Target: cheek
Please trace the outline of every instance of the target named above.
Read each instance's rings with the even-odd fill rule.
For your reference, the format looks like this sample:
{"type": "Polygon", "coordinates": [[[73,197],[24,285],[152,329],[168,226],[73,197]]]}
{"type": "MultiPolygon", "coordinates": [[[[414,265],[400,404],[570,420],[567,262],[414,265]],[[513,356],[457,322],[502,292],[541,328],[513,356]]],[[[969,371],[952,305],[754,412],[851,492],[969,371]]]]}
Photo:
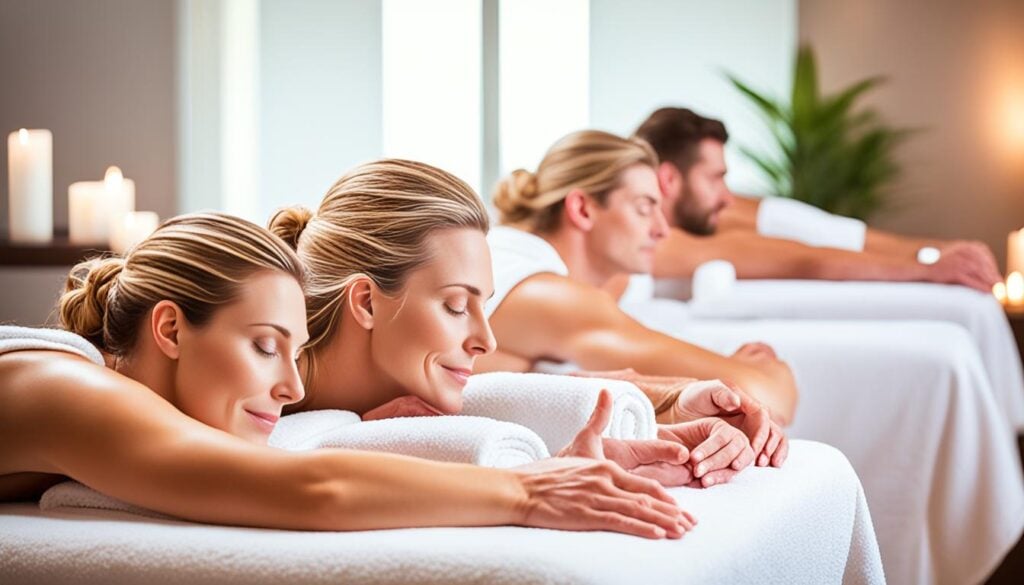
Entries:
{"type": "Polygon", "coordinates": [[[188,415],[209,425],[230,432],[234,419],[235,404],[256,389],[258,383],[257,366],[244,352],[245,348],[235,347],[229,344],[208,344],[195,348],[180,360],[176,386],[180,409],[188,415]]]}

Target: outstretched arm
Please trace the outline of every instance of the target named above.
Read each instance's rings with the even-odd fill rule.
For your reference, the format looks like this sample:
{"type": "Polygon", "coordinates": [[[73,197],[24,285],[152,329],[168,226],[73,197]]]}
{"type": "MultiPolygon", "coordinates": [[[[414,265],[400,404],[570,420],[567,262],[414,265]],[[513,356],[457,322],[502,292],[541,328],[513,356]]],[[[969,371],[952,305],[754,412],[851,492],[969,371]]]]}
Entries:
{"type": "Polygon", "coordinates": [[[679,530],[679,513],[671,498],[656,482],[630,475],[614,464],[589,460],[566,460],[514,471],[428,461],[394,455],[326,449],[295,454],[249,443],[189,418],[147,388],[116,373],[74,357],[50,352],[21,352],[0,358],[0,441],[6,446],[0,458],[0,473],[40,472],[66,475],[115,498],[193,521],[289,529],[350,530],[397,527],[519,524],[581,530],[605,529],[658,538],[679,530]]]}
{"type": "MultiPolygon", "coordinates": [[[[538,274],[522,282],[507,295],[490,320],[501,351],[533,362],[542,359],[574,362],[584,369],[601,370],[632,368],[644,374],[694,377],[704,379],[727,378],[768,406],[779,421],[785,423],[791,420],[796,405],[796,388],[788,368],[776,359],[727,357],[648,329],[619,310],[613,298],[603,291],[554,274],[538,274]]],[[[664,396],[649,396],[656,405],[664,396]]],[[[487,369],[487,360],[479,360],[479,367],[487,369]]]]}
{"type": "Polygon", "coordinates": [[[814,247],[787,240],[764,237],[750,231],[732,230],[710,236],[696,237],[675,228],[657,245],[654,274],[658,278],[690,277],[699,265],[712,259],[724,259],[734,264],[738,278],[755,279],[764,278],[885,281],[918,281],[965,285],[987,293],[999,278],[984,262],[980,262],[974,246],[959,245],[946,247],[938,263],[930,265],[919,264],[916,259],[883,254],[814,247]]]}

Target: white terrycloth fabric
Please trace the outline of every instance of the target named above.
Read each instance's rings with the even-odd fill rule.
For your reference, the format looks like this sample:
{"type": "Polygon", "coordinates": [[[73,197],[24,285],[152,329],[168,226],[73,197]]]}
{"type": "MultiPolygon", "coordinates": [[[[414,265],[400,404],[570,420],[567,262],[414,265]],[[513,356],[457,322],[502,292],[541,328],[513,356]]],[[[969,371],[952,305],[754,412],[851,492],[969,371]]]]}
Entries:
{"type": "Polygon", "coordinates": [[[281,417],[268,439],[268,444],[273,447],[291,450],[303,450],[317,448],[322,446],[321,441],[330,439],[330,435],[343,427],[360,423],[361,419],[359,415],[353,412],[341,410],[326,409],[297,413],[281,417]]]}
{"type": "Polygon", "coordinates": [[[739,280],[727,295],[691,302],[689,307],[692,317],[715,319],[841,319],[906,320],[914,319],[948,321],[961,325],[972,335],[980,352],[1000,409],[1015,429],[1024,433],[1024,375],[1014,336],[1001,305],[992,296],[966,287],[924,283],[845,282],[790,280],[739,280]]]}
{"type": "Polygon", "coordinates": [[[485,314],[489,318],[512,289],[521,282],[532,275],[543,273],[551,273],[564,276],[568,275],[568,269],[556,250],[542,238],[518,229],[497,225],[490,230],[487,240],[491,253],[495,293],[485,306],[485,314]]]}
{"type": "Polygon", "coordinates": [[[474,464],[488,467],[509,468],[547,458],[549,454],[541,437],[528,428],[514,423],[473,416],[429,416],[386,419],[341,425],[298,443],[277,445],[287,449],[304,450],[319,448],[338,448],[384,452],[442,461],[474,464]]]}
{"type": "Polygon", "coordinates": [[[61,508],[115,511],[162,519],[173,519],[173,517],[119,500],[96,491],[76,481],[67,481],[53,486],[43,493],[39,503],[40,509],[46,511],[57,510],[61,508]]]}
{"type": "Polygon", "coordinates": [[[104,365],[103,357],[96,347],[79,335],[64,330],[44,328],[31,328],[15,326],[0,326],[0,355],[11,352],[26,350],[46,350],[63,351],[81,356],[99,365],[104,365]]]}
{"type": "Polygon", "coordinates": [[[604,435],[615,439],[651,439],[656,437],[657,430],[654,411],[650,401],[634,384],[622,381],[531,373],[496,372],[471,376],[463,392],[463,414],[513,422],[528,427],[541,436],[551,453],[556,453],[569,443],[588,420],[596,404],[601,388],[609,389],[613,399],[612,416],[604,435]]]}
{"type": "Polygon", "coordinates": [[[762,236],[794,240],[813,246],[838,248],[855,251],[862,251],[865,244],[867,226],[863,221],[829,213],[811,205],[796,200],[780,197],[767,197],[760,200],[757,215],[757,230],[762,236]]]}
{"type": "Polygon", "coordinates": [[[585,533],[513,527],[403,529],[356,532],[307,532],[238,528],[159,520],[114,512],[66,509],[43,512],[31,504],[0,505],[0,572],[5,582],[58,584],[141,583],[161,585],[204,583],[259,585],[348,583],[353,584],[544,584],[699,583],[713,585],[737,583],[874,585],[885,583],[870,517],[858,480],[842,454],[827,445],[795,441],[784,469],[747,469],[731,483],[706,490],[680,488],[669,491],[701,521],[696,529],[679,541],[655,541],[604,532],[585,533]]]}
{"type": "Polygon", "coordinates": [[[791,437],[823,441],[844,451],[861,478],[872,512],[887,576],[893,583],[973,583],[982,581],[1024,532],[1024,488],[1014,437],[994,398],[972,338],[960,327],[949,323],[917,321],[731,321],[690,319],[682,303],[661,299],[625,308],[647,326],[727,354],[744,342],[756,340],[770,343],[793,370],[801,393],[796,419],[789,430],[791,437]]]}

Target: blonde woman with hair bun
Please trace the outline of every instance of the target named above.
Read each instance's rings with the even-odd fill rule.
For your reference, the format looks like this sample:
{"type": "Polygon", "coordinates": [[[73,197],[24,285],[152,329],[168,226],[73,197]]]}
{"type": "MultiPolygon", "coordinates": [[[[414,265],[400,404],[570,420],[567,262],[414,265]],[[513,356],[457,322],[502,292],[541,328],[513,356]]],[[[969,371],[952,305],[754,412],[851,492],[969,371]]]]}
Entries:
{"type": "MultiPolygon", "coordinates": [[[[0,350],[0,445],[0,501],[33,499],[52,484],[70,478],[125,502],[192,521],[285,529],[352,530],[400,527],[511,524],[576,529],[608,529],[654,538],[679,535],[686,519],[658,484],[629,475],[607,463],[574,460],[512,471],[428,461],[386,454],[327,449],[292,453],[265,446],[283,407],[303,400],[304,390],[298,367],[301,350],[308,340],[301,264],[292,249],[264,228],[227,215],[205,213],[172,218],[124,257],[90,260],[72,269],[59,308],[63,332],[0,327],[0,350]],[[579,499],[588,495],[608,502],[602,513],[576,514],[579,499]],[[61,343],[26,347],[24,342],[57,337],[61,343]],[[96,347],[106,353],[107,368],[96,347]]],[[[307,219],[298,213],[294,231],[307,219]]]]}

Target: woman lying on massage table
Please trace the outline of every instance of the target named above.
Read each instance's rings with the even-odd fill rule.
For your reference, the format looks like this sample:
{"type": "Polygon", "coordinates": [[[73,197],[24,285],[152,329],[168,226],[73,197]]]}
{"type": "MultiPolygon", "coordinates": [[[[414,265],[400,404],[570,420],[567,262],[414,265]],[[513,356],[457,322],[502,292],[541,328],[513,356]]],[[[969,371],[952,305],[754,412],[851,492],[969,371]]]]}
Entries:
{"type": "MultiPolygon", "coordinates": [[[[315,215],[300,207],[281,210],[271,221],[271,230],[296,247],[307,271],[307,306],[310,340],[302,361],[307,396],[290,410],[342,409],[357,412],[365,419],[461,412],[462,391],[478,357],[494,352],[496,343],[484,313],[484,303],[494,290],[487,240],[488,216],[475,192],[461,180],[437,168],[411,161],[383,160],[358,167],[341,178],[328,192],[315,215]]],[[[679,398],[665,410],[678,416],[680,423],[660,427],[660,437],[691,449],[690,465],[666,465],[645,452],[651,445],[606,441],[607,455],[635,473],[656,479],[669,486],[692,483],[692,470],[704,486],[723,482],[754,460],[751,441],[762,451],[772,427],[766,410],[744,394],[716,382],[698,382],[668,393],[679,398]],[[714,415],[726,416],[731,425],[714,415]]],[[[627,372],[604,373],[663,388],[678,381],[630,376],[627,372]]],[[[777,446],[779,465],[785,457],[785,440],[777,446]]]]}
{"type": "MultiPolygon", "coordinates": [[[[193,521],[289,529],[352,530],[396,527],[513,524],[576,530],[613,530],[652,538],[681,536],[694,522],[655,481],[630,474],[611,462],[579,458],[552,459],[514,470],[499,470],[390,455],[329,449],[292,453],[265,446],[283,406],[302,400],[304,393],[296,362],[307,336],[301,265],[293,251],[263,228],[224,214],[195,214],[172,219],[124,257],[88,261],[74,268],[59,306],[63,327],[88,339],[107,354],[109,369],[72,353],[34,350],[14,351],[0,357],[0,501],[29,499],[67,476],[123,501],[193,521]]],[[[599,437],[600,415],[580,437],[599,437]]],[[[367,364],[351,364],[349,375],[358,377],[367,364]]],[[[20,328],[7,328],[0,336],[10,338],[20,328]]],[[[676,460],[685,454],[672,444],[676,460]]],[[[587,454],[600,455],[600,443],[587,454]]]]}

